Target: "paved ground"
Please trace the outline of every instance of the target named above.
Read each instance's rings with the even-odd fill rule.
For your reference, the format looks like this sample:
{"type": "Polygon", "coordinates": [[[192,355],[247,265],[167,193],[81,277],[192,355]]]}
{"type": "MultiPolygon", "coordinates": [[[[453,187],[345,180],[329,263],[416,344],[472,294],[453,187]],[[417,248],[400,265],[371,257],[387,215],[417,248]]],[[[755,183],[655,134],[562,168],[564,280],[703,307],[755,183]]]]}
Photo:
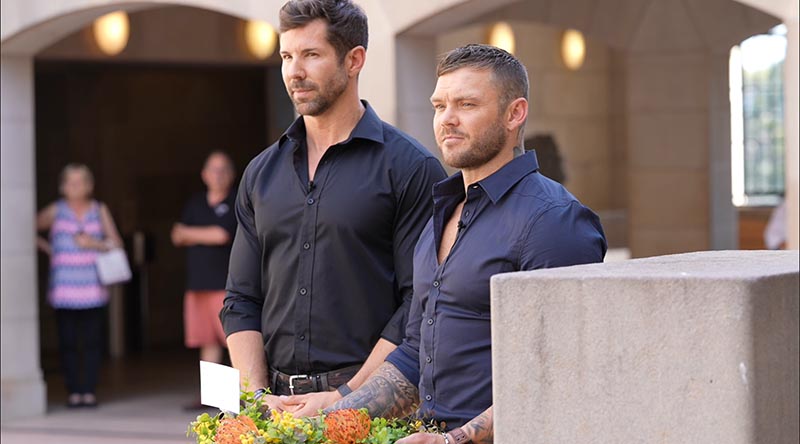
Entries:
{"type": "Polygon", "coordinates": [[[193,442],[185,436],[187,425],[198,414],[181,411],[181,404],[185,402],[185,396],[177,394],[163,394],[131,398],[105,403],[95,410],[58,408],[54,410],[44,417],[16,421],[12,424],[4,425],[0,433],[0,440],[3,444],[58,443],[68,444],[77,443],[186,443],[193,442]]]}
{"type": "MultiPolygon", "coordinates": [[[[47,443],[70,444],[189,443],[194,442],[186,436],[187,425],[201,412],[186,412],[181,407],[193,398],[199,382],[199,370],[195,355],[178,351],[149,354],[145,357],[133,358],[106,363],[98,392],[100,406],[96,409],[67,409],[64,405],[66,397],[58,374],[47,375],[49,407],[46,416],[5,422],[0,429],[0,443],[5,444],[30,444],[47,443]]],[[[14,407],[3,405],[4,409],[14,407]]]]}

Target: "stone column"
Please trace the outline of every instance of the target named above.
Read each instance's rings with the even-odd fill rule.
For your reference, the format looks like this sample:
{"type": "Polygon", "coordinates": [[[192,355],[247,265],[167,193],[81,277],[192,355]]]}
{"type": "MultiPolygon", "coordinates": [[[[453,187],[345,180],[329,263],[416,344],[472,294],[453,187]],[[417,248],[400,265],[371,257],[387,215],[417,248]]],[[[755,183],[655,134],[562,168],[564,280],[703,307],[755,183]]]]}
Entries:
{"type": "Polygon", "coordinates": [[[35,171],[33,61],[31,57],[13,57],[4,55],[0,64],[0,123],[2,127],[0,189],[1,220],[0,263],[2,277],[0,293],[0,337],[2,349],[0,361],[2,368],[2,420],[45,413],[46,402],[45,388],[39,359],[39,331],[36,254],[34,241],[35,221],[35,171]]]}
{"type": "Polygon", "coordinates": [[[800,429],[800,374],[798,362],[800,261],[795,251],[714,251],[578,266],[494,276],[491,283],[492,343],[495,443],[724,443],[735,444],[796,442],[800,429]]]}
{"type": "MultiPolygon", "coordinates": [[[[710,193],[716,193],[710,182],[710,91],[711,63],[707,47],[690,18],[691,13],[686,2],[674,1],[650,2],[629,45],[626,63],[627,116],[629,217],[629,245],[633,258],[710,249],[711,245],[711,216],[710,193]]],[[[719,218],[715,223],[723,222],[724,218],[719,218]]]]}
{"type": "Polygon", "coordinates": [[[673,48],[660,51],[632,52],[628,55],[626,76],[628,88],[627,107],[628,129],[629,246],[633,257],[643,257],[661,254],[703,250],[710,249],[710,195],[713,191],[710,186],[709,161],[709,80],[710,62],[705,52],[673,48]]]}
{"type": "Polygon", "coordinates": [[[785,87],[784,91],[785,119],[786,180],[787,224],[787,248],[794,249],[800,249],[800,212],[799,207],[800,191],[800,174],[799,170],[800,154],[800,111],[798,82],[800,82],[800,78],[798,65],[800,61],[798,57],[800,32],[797,14],[795,16],[785,21],[788,31],[787,56],[785,62],[785,87]]]}
{"type": "Polygon", "coordinates": [[[359,81],[360,98],[368,100],[381,119],[393,125],[397,125],[397,105],[396,96],[392,93],[396,90],[395,65],[396,61],[395,32],[391,21],[387,16],[381,1],[377,0],[366,0],[358,2],[364,9],[367,15],[369,23],[369,42],[365,67],[362,71],[359,81]]]}
{"type": "Polygon", "coordinates": [[[709,250],[731,250],[739,248],[738,233],[738,212],[732,202],[732,188],[731,179],[732,173],[731,156],[731,115],[729,73],[730,46],[725,45],[725,53],[713,52],[709,55],[710,75],[709,138],[709,250]]]}
{"type": "Polygon", "coordinates": [[[396,38],[396,77],[397,81],[396,90],[398,111],[397,112],[397,126],[415,138],[441,160],[441,155],[436,144],[433,129],[433,112],[430,103],[430,97],[436,86],[436,41],[434,37],[401,35],[396,38]]]}

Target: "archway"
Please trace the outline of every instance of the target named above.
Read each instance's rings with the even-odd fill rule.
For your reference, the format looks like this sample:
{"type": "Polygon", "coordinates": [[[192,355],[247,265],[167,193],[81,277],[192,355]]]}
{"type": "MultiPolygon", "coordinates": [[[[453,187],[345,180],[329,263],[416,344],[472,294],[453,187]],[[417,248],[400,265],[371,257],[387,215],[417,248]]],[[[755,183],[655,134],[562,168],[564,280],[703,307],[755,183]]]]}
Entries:
{"type": "MultiPolygon", "coordinates": [[[[46,312],[38,310],[36,252],[32,247],[30,233],[36,209],[37,182],[41,192],[50,188],[50,184],[35,176],[36,156],[34,98],[35,56],[40,56],[56,42],[63,41],[95,18],[113,9],[126,9],[133,15],[150,13],[164,7],[167,2],[152,2],[148,5],[128,4],[86,8],[83,1],[70,5],[50,3],[29,16],[18,21],[31,24],[11,35],[5,35],[8,30],[7,3],[3,4],[4,13],[2,53],[2,119],[3,133],[2,150],[3,286],[2,290],[3,382],[2,402],[15,408],[3,409],[3,419],[45,412],[46,394],[40,357],[40,315],[47,316],[46,312]]],[[[259,85],[262,90],[280,85],[280,78],[273,72],[271,78],[265,71],[259,85]]],[[[263,110],[262,117],[273,113],[273,118],[292,117],[290,111],[278,107],[263,110]]],[[[258,150],[265,146],[269,135],[264,131],[262,141],[247,144],[258,150]]],[[[221,2],[217,10],[226,12],[231,11],[227,2],[221,2]]],[[[181,2],[206,7],[213,6],[213,2],[181,2]]],[[[190,60],[197,66],[207,63],[214,64],[213,60],[190,60]]],[[[199,70],[220,70],[210,65],[199,70]]],[[[285,126],[282,121],[269,130],[285,126]]],[[[247,11],[240,6],[236,12],[243,14],[247,11]]],[[[194,9],[209,15],[208,9],[194,9]]],[[[242,156],[242,163],[253,153],[242,156]]],[[[115,212],[119,223],[120,215],[118,207],[115,212]]],[[[51,67],[63,62],[49,62],[51,67]]],[[[172,67],[173,71],[180,71],[180,67],[172,67]]],[[[45,99],[41,103],[54,104],[45,99]]],[[[271,66],[278,67],[274,60],[271,66]]]]}

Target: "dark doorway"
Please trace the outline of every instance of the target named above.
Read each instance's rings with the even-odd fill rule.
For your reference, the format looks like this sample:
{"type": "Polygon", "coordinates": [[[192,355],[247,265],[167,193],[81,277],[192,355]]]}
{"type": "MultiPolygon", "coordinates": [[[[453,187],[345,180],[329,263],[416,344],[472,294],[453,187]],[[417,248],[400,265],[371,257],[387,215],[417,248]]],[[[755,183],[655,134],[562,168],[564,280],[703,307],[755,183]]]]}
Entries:
{"type": "MultiPolygon", "coordinates": [[[[35,67],[37,209],[58,198],[59,171],[69,162],[86,163],[95,175],[95,197],[108,205],[123,237],[129,245],[137,232],[144,235],[147,246],[146,280],[136,278],[124,290],[125,351],[128,355],[143,352],[183,349],[182,302],[184,287],[184,252],[171,246],[169,235],[170,228],[180,215],[183,204],[191,194],[204,189],[199,174],[205,157],[211,150],[222,149],[231,155],[240,174],[249,160],[279,136],[281,130],[294,116],[281,85],[279,68],[263,66],[204,66],[37,61],[35,67]]],[[[46,256],[39,255],[40,320],[42,363],[45,373],[58,372],[57,341],[53,311],[46,303],[48,265],[46,256]]]]}

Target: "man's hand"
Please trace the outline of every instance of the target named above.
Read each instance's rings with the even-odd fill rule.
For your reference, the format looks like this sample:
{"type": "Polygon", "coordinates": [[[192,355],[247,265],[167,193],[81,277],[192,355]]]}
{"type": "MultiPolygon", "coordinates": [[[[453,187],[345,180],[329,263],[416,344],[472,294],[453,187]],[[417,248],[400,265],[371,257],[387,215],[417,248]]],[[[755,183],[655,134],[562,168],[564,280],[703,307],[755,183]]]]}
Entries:
{"type": "Polygon", "coordinates": [[[441,434],[427,433],[416,433],[397,441],[396,444],[444,444],[445,442],[444,438],[441,434]]]}
{"type": "Polygon", "coordinates": [[[270,410],[274,410],[278,412],[291,411],[287,406],[284,401],[285,397],[278,396],[274,395],[266,394],[261,398],[265,404],[269,407],[270,410]]]}
{"type": "Polygon", "coordinates": [[[290,396],[281,398],[287,409],[296,417],[317,416],[320,410],[327,408],[342,398],[338,391],[333,391],[321,392],[290,396]]]}

